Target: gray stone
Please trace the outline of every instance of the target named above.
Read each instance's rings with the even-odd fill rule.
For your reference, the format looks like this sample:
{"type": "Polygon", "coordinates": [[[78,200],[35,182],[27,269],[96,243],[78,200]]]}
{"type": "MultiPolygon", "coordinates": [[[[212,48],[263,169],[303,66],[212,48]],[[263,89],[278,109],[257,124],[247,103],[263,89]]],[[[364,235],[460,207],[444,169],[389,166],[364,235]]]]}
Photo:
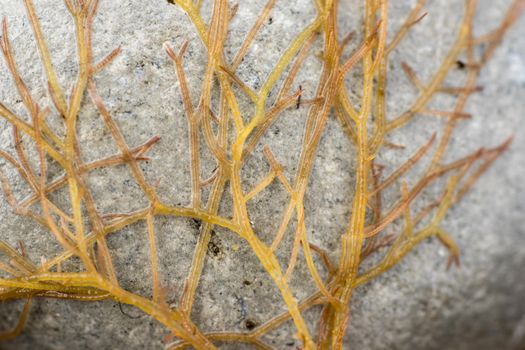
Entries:
{"type": "MultiPolygon", "coordinates": [[[[524,276],[525,136],[522,119],[525,112],[525,17],[510,30],[498,52],[483,71],[479,82],[485,89],[472,97],[467,107],[474,119],[459,126],[450,147],[449,161],[483,146],[495,146],[514,133],[513,145],[482,178],[464,200],[450,211],[443,225],[461,247],[462,267],[446,271],[447,252],[434,238],[422,244],[391,271],[355,291],[345,349],[521,349],[525,347],[525,280],[524,276]]],[[[191,43],[184,60],[191,91],[197,97],[206,60],[203,48],[189,20],[181,10],[163,0],[147,1],[129,0],[115,1],[103,0],[95,23],[94,50],[98,59],[120,44],[123,54],[96,78],[100,92],[130,145],[138,145],[157,134],[163,139],[150,151],[152,160],[141,165],[151,183],[160,180],[159,195],[170,204],[187,205],[190,199],[189,157],[185,118],[175,72],[161,45],[168,41],[178,48],[186,38],[191,43]]],[[[1,349],[162,349],[166,329],[139,311],[110,301],[88,303],[41,299],[35,301],[25,330],[17,339],[0,344],[1,349]]],[[[241,239],[219,228],[212,240],[220,254],[209,254],[192,319],[204,330],[245,330],[247,319],[258,325],[284,309],[278,290],[241,239]]],[[[353,157],[350,146],[336,120],[330,120],[323,138],[305,203],[311,240],[330,251],[335,260],[339,238],[348,217],[351,200],[353,157]]],[[[392,116],[407,108],[417,92],[399,69],[402,60],[416,68],[421,80],[428,79],[452,43],[463,8],[463,0],[434,0],[427,7],[428,17],[412,31],[392,57],[388,112],[392,116]]],[[[272,24],[265,25],[237,73],[251,87],[258,88],[294,35],[314,17],[313,1],[279,1],[272,14],[272,24]]],[[[162,279],[170,292],[168,300],[174,303],[180,295],[198,234],[194,221],[159,217],[157,223],[162,279]]],[[[152,294],[145,226],[141,222],[107,238],[123,288],[145,295],[152,294]]],[[[22,1],[0,0],[0,14],[7,16],[14,53],[23,76],[39,102],[49,105],[43,72],[22,1]]],[[[73,23],[60,0],[38,0],[36,6],[62,85],[70,89],[76,73],[73,23]]],[[[108,212],[144,207],[146,202],[125,166],[92,172],[89,182],[101,211],[108,212]]],[[[33,262],[54,255],[60,248],[44,229],[22,217],[15,216],[3,198],[0,202],[0,238],[13,245],[21,238],[33,262]]],[[[260,144],[269,143],[291,179],[295,171],[306,108],[286,111],[260,144]]],[[[80,116],[78,132],[86,162],[117,152],[93,105],[86,100],[80,116]]],[[[260,237],[268,243],[276,228],[288,195],[275,183],[250,204],[251,218],[260,237]]],[[[391,142],[409,145],[405,151],[385,151],[378,161],[393,168],[426,141],[443,120],[422,118],[392,135],[391,142]]],[[[238,13],[231,26],[226,57],[232,58],[265,1],[240,2],[238,13]]],[[[476,23],[480,34],[496,26],[511,1],[480,0],[476,23]]],[[[0,100],[15,111],[25,115],[5,63],[0,65],[0,100]]],[[[341,0],[340,19],[341,32],[360,29],[358,0],[341,0]]],[[[304,99],[312,96],[321,65],[315,57],[310,57],[296,81],[305,91],[304,99]]],[[[263,178],[267,169],[260,147],[244,168],[245,186],[253,185],[263,178]]],[[[302,263],[291,280],[297,298],[303,298],[316,289],[302,263]]],[[[264,337],[276,349],[294,348],[291,323],[264,337]]],[[[0,330],[14,326],[22,304],[11,302],[0,304],[0,330]]],[[[415,1],[391,1],[392,29],[398,26],[415,1]]],[[[10,126],[0,120],[0,147],[12,150],[10,126]]],[[[9,168],[5,167],[19,199],[29,192],[9,168]]],[[[314,328],[320,309],[314,308],[305,315],[314,328]]],[[[452,105],[450,98],[439,97],[433,104],[442,108],[452,105]]],[[[212,173],[215,163],[204,162],[202,176],[212,173]]],[[[291,242],[287,240],[278,256],[284,262],[291,242]]],[[[59,203],[67,203],[63,190],[52,197],[59,203]]],[[[221,210],[226,215],[230,210],[226,200],[221,210]]],[[[205,10],[210,13],[210,1],[205,1],[205,10]]],[[[228,349],[247,347],[224,345],[228,349]]]]}

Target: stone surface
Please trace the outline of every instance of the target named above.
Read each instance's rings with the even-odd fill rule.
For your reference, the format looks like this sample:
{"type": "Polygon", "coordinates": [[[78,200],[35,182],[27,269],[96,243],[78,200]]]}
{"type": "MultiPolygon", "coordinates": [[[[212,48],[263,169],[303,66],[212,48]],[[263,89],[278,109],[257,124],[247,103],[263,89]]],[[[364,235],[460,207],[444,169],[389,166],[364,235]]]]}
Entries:
{"type": "MultiPolygon", "coordinates": [[[[392,271],[357,290],[352,303],[352,314],[345,349],[522,349],[525,345],[525,314],[524,243],[525,235],[525,136],[522,119],[525,113],[525,18],[521,19],[510,31],[492,61],[485,67],[479,82],[485,89],[471,98],[468,109],[474,120],[461,124],[452,141],[450,159],[459,157],[481,145],[494,146],[514,133],[512,148],[491,168],[465,200],[451,210],[444,226],[454,236],[462,251],[462,268],[445,271],[447,252],[433,239],[421,245],[392,271]]],[[[152,161],[142,165],[150,181],[160,180],[159,194],[170,203],[186,205],[190,198],[186,126],[176,75],[161,45],[168,40],[177,48],[186,39],[191,41],[185,60],[191,91],[197,94],[207,57],[192,26],[182,11],[164,1],[102,0],[95,26],[95,56],[101,57],[120,44],[124,53],[96,79],[99,89],[130,145],[138,145],[157,133],[162,139],[151,152],[152,161]]],[[[1,349],[162,349],[166,329],[137,310],[111,302],[86,303],[36,299],[24,334],[12,341],[0,343],[1,349]]],[[[219,250],[208,257],[193,318],[205,330],[244,330],[248,320],[259,324],[284,308],[273,282],[263,273],[260,264],[239,238],[218,228],[212,242],[219,250]]],[[[350,147],[336,121],[331,119],[324,136],[305,203],[311,240],[337,255],[338,235],[343,230],[351,199],[352,153],[340,151],[350,147]]],[[[392,57],[388,112],[394,116],[408,106],[416,93],[399,68],[402,60],[414,66],[423,80],[430,76],[451,43],[463,9],[461,0],[429,0],[427,18],[411,32],[392,57]]],[[[314,17],[314,8],[310,0],[279,1],[272,15],[272,24],[266,24],[239,70],[240,78],[256,89],[295,34],[314,17]]],[[[175,301],[180,294],[197,238],[197,225],[189,220],[160,218],[155,221],[158,228],[162,277],[171,292],[170,301],[175,301]]],[[[136,224],[108,238],[123,287],[148,296],[152,291],[144,224],[136,224]]],[[[62,83],[68,90],[76,74],[73,23],[60,0],[34,0],[62,83]]],[[[0,14],[7,17],[15,55],[26,82],[40,101],[48,102],[42,70],[22,1],[0,0],[0,14]]],[[[130,210],[146,203],[124,166],[93,172],[88,181],[102,211],[130,210]]],[[[21,238],[34,262],[58,252],[58,247],[43,229],[25,219],[14,215],[3,199],[0,203],[0,238],[14,244],[21,238]]],[[[286,111],[262,142],[270,144],[291,178],[297,160],[301,136],[297,131],[307,114],[304,109],[286,111]]],[[[84,158],[90,161],[117,151],[92,106],[86,102],[80,117],[79,132],[84,158]]],[[[286,191],[274,184],[250,205],[254,226],[265,242],[270,240],[286,199],[286,191]]],[[[410,145],[404,152],[386,151],[379,161],[392,167],[421,145],[443,121],[428,118],[396,132],[390,141],[410,145]]],[[[265,1],[242,1],[232,25],[226,55],[231,58],[265,1]]],[[[480,34],[493,28],[506,10],[509,0],[481,0],[476,22],[480,34]]],[[[18,112],[24,112],[4,63],[0,65],[0,100],[18,112]]],[[[360,28],[358,0],[341,0],[340,21],[342,32],[360,28]]],[[[308,98],[313,92],[321,63],[311,56],[297,80],[308,98]]],[[[263,179],[267,168],[260,147],[244,169],[246,186],[263,179]]],[[[264,338],[277,349],[294,349],[292,330],[289,324],[264,338]]],[[[0,303],[0,326],[3,330],[15,324],[21,303],[0,303]]],[[[299,268],[292,282],[298,299],[313,291],[307,272],[299,268]]],[[[398,26],[415,1],[391,1],[392,28],[398,26]]],[[[0,147],[10,149],[11,130],[2,119],[0,123],[0,147]]],[[[6,169],[14,183],[15,194],[23,198],[28,189],[16,182],[12,170],[6,169]]],[[[213,170],[214,162],[203,164],[203,178],[213,170]]],[[[305,314],[312,323],[318,316],[319,308],[305,314]]],[[[435,104],[442,107],[451,104],[450,99],[440,98],[435,104]]],[[[285,260],[288,241],[278,256],[285,260]]],[[[53,199],[64,202],[65,193],[58,193],[53,199]]],[[[204,3],[209,17],[209,0],[204,3]]],[[[221,210],[228,214],[226,203],[221,210]]]]}

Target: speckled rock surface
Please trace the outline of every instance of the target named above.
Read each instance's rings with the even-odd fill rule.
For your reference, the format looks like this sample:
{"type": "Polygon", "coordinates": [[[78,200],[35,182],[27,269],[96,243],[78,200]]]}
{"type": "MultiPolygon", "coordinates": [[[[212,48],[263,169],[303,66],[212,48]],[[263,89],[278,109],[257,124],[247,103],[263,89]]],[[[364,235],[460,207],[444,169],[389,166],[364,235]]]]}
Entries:
{"type": "MultiPolygon", "coordinates": [[[[522,124],[525,110],[525,18],[521,19],[509,32],[495,56],[484,69],[479,82],[485,89],[472,97],[467,109],[475,118],[459,127],[451,144],[450,159],[460,157],[482,145],[493,146],[514,134],[512,146],[479,182],[473,191],[449,213],[444,225],[457,241],[462,251],[462,268],[445,271],[447,251],[433,239],[423,243],[393,270],[355,291],[345,349],[525,349],[525,129],[522,124]]],[[[203,48],[188,18],[177,8],[163,0],[103,0],[95,24],[95,57],[101,57],[120,44],[123,54],[96,78],[99,89],[130,145],[138,145],[155,135],[163,137],[150,153],[152,161],[141,164],[149,180],[158,181],[162,199],[172,204],[187,205],[190,195],[186,124],[175,72],[161,45],[168,40],[177,47],[187,38],[191,44],[184,60],[191,90],[197,93],[206,61],[203,48]]],[[[52,300],[35,300],[24,334],[11,341],[0,343],[0,349],[162,349],[166,329],[135,309],[112,302],[81,303],[52,300]]],[[[217,228],[205,267],[193,318],[204,330],[245,330],[248,321],[258,325],[284,308],[276,288],[250,251],[237,236],[217,228]]],[[[337,255],[338,235],[343,230],[350,208],[353,159],[349,152],[340,152],[350,147],[336,120],[330,120],[323,138],[305,203],[311,240],[337,255]]],[[[461,0],[429,0],[427,18],[413,30],[392,57],[388,112],[394,115],[408,107],[416,92],[400,69],[400,61],[409,61],[423,81],[431,75],[451,44],[463,9],[461,0]]],[[[239,70],[239,77],[256,89],[295,34],[311,20],[315,13],[311,0],[278,1],[272,15],[272,23],[265,25],[239,70]]],[[[170,292],[169,301],[178,300],[199,232],[194,221],[159,217],[157,223],[162,279],[170,292]]],[[[152,294],[144,223],[133,225],[107,238],[123,288],[146,295],[152,294]]],[[[76,73],[74,34],[71,20],[61,0],[34,0],[62,83],[69,90],[76,73]]],[[[39,101],[48,101],[42,70],[22,0],[0,0],[0,14],[7,17],[15,56],[26,81],[39,101]]],[[[93,172],[88,180],[101,211],[110,212],[140,208],[146,203],[127,169],[121,166],[93,172]]],[[[14,214],[0,195],[0,238],[13,244],[22,239],[33,261],[56,254],[58,247],[40,226],[14,214]]],[[[261,142],[270,144],[289,175],[294,174],[302,135],[296,131],[305,119],[306,109],[286,111],[261,142]]],[[[80,116],[79,137],[86,162],[117,151],[91,103],[85,103],[80,116]]],[[[250,204],[254,226],[264,241],[269,242],[288,196],[280,186],[274,185],[250,204]]],[[[397,165],[425,141],[442,120],[428,118],[392,134],[391,142],[410,145],[405,151],[386,151],[379,159],[384,165],[397,165]]],[[[231,26],[226,56],[232,58],[265,1],[240,1],[239,11],[231,26]]],[[[485,33],[497,24],[510,0],[481,0],[476,20],[478,33],[485,33]]],[[[22,114],[22,104],[9,77],[5,63],[0,64],[0,101],[22,114]]],[[[340,20],[341,32],[359,29],[359,0],[341,0],[340,20]]],[[[308,59],[297,80],[306,96],[313,94],[320,67],[315,56],[308,59]]],[[[262,180],[267,169],[260,147],[244,168],[246,186],[262,180]]],[[[277,349],[296,349],[290,323],[264,338],[277,349]]],[[[292,281],[297,298],[303,298],[314,290],[304,266],[299,266],[292,281]]],[[[13,326],[22,304],[4,303],[0,305],[0,330],[13,326]]],[[[391,1],[392,28],[398,27],[415,0],[391,1]]],[[[11,130],[2,119],[0,123],[0,147],[10,148],[11,130]]],[[[15,193],[22,198],[28,190],[7,170],[13,180],[15,193]]],[[[305,315],[314,328],[320,310],[315,308],[305,315]]],[[[214,162],[203,162],[203,178],[214,170],[214,162]]],[[[444,96],[433,103],[441,107],[452,104],[444,96]]],[[[290,242],[285,242],[278,258],[285,259],[290,242]]],[[[67,193],[59,191],[53,199],[64,201],[67,193]]],[[[221,210],[226,215],[230,209],[225,202],[221,210]]],[[[247,349],[223,344],[224,349],[247,349]]],[[[204,2],[209,17],[209,1],[204,2]]]]}

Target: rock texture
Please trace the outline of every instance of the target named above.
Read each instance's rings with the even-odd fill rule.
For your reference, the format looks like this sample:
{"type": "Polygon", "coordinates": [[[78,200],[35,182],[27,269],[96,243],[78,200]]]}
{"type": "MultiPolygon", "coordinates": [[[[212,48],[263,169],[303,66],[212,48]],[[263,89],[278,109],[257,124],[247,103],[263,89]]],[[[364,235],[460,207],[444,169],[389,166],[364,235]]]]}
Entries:
{"type": "MultiPolygon", "coordinates": [[[[392,271],[357,290],[352,305],[352,314],[346,344],[348,349],[525,349],[525,181],[525,137],[523,122],[525,111],[525,18],[521,19],[509,32],[497,54],[484,69],[480,81],[485,89],[472,97],[468,109],[474,119],[461,125],[452,142],[450,159],[458,157],[482,145],[494,146],[514,133],[513,145],[480,181],[472,192],[448,214],[445,227],[456,239],[462,251],[462,268],[446,271],[446,251],[433,239],[421,245],[392,271]]],[[[166,201],[183,205],[190,201],[186,126],[175,72],[161,45],[168,40],[177,47],[187,38],[191,44],[185,59],[191,90],[198,91],[206,57],[191,23],[181,10],[163,0],[102,0],[95,26],[95,56],[101,57],[120,44],[123,54],[97,78],[98,87],[130,144],[138,145],[157,133],[163,139],[151,152],[152,161],[142,165],[150,181],[160,180],[159,192],[166,201]]],[[[138,311],[112,302],[81,303],[52,300],[36,300],[24,333],[14,340],[0,343],[1,349],[161,349],[166,329],[138,311]]],[[[284,308],[275,287],[240,239],[222,230],[216,230],[192,319],[205,330],[241,330],[270,318],[284,308]]],[[[334,251],[351,202],[352,156],[339,150],[350,147],[335,120],[330,121],[316,162],[311,188],[306,203],[313,242],[334,251]]],[[[400,61],[409,61],[423,80],[429,77],[452,42],[463,7],[461,0],[434,0],[427,5],[428,17],[410,33],[392,59],[388,109],[394,114],[407,107],[416,92],[400,70],[400,61]]],[[[258,87],[292,37],[314,17],[314,7],[309,0],[279,1],[272,15],[272,24],[266,24],[238,73],[251,87],[258,87]]],[[[197,225],[189,220],[157,219],[162,275],[174,301],[179,296],[197,238],[197,225]]],[[[151,293],[145,225],[136,224],[108,238],[123,287],[145,294],[151,293]]],[[[34,0],[63,86],[69,87],[76,73],[73,23],[60,0],[34,0]]],[[[47,101],[43,72],[22,1],[0,0],[0,14],[7,17],[15,55],[24,78],[39,100],[47,101]]],[[[94,172],[88,180],[102,211],[140,208],[144,202],[128,171],[121,166],[94,172]]],[[[39,226],[13,214],[4,200],[0,200],[0,238],[14,244],[21,238],[35,262],[56,252],[58,248],[39,226]]],[[[302,135],[296,132],[306,116],[306,109],[287,111],[264,140],[293,174],[302,135]]],[[[93,106],[87,102],[80,117],[79,132],[84,158],[89,161],[116,151],[93,106]]],[[[275,229],[287,194],[278,186],[273,186],[252,204],[254,226],[267,242],[275,229]]],[[[428,119],[402,129],[391,138],[394,143],[413,144],[405,152],[386,151],[380,161],[388,165],[398,164],[424,141],[441,120],[428,119]]],[[[265,1],[242,1],[231,28],[227,56],[232,57],[265,1]]],[[[481,0],[476,22],[480,34],[494,27],[508,6],[509,0],[481,0]]],[[[4,64],[0,64],[0,101],[20,112],[22,105],[4,64]]],[[[342,32],[359,28],[359,1],[341,0],[340,20],[342,32]]],[[[299,345],[292,337],[292,328],[289,324],[264,338],[277,349],[294,349],[299,345]]],[[[312,93],[320,65],[314,57],[308,60],[298,80],[307,95],[312,93]]],[[[246,167],[246,185],[255,183],[264,177],[264,161],[260,149],[246,167]]],[[[21,306],[16,303],[0,304],[0,330],[14,325],[21,306]]],[[[392,28],[398,26],[415,1],[391,1],[392,28]]],[[[313,290],[307,272],[299,269],[293,281],[299,299],[313,290]]],[[[11,131],[3,119],[0,123],[0,147],[9,147],[11,131]]],[[[17,184],[15,191],[21,198],[28,190],[17,184]]],[[[214,163],[206,163],[202,174],[213,172],[214,163]]],[[[316,320],[319,309],[314,309],[306,318],[316,320]]],[[[451,102],[442,97],[435,104],[445,106],[451,102]]],[[[56,194],[57,201],[64,200],[64,193],[56,194]]]]}

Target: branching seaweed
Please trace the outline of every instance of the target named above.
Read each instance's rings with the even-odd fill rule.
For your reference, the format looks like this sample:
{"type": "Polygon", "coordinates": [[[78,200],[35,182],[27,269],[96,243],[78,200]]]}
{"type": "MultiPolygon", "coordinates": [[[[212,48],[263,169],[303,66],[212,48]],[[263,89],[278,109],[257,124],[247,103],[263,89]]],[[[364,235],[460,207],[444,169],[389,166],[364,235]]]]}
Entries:
{"type": "Polygon", "coordinates": [[[0,339],[10,339],[20,333],[29,314],[31,301],[40,297],[87,301],[110,300],[134,306],[166,326],[176,340],[167,346],[171,349],[215,349],[218,342],[238,342],[264,349],[271,349],[261,338],[291,319],[304,349],[341,349],[349,320],[349,307],[354,289],[386,272],[424,240],[433,235],[450,251],[449,265],[459,265],[459,250],[451,236],[443,229],[442,222],[450,208],[460,200],[482,174],[509,146],[511,139],[492,149],[482,148],[457,160],[446,162],[444,156],[457,125],[471,117],[464,111],[468,98],[478,90],[477,78],[484,64],[490,59],[505,33],[525,8],[525,0],[514,0],[498,27],[486,35],[475,37],[472,30],[477,1],[466,0],[463,18],[455,41],[437,70],[428,81],[419,80],[416,69],[404,62],[401,67],[419,94],[405,112],[393,117],[387,110],[386,95],[390,55],[414,25],[424,18],[424,0],[419,0],[391,40],[387,40],[388,0],[364,0],[362,42],[349,54],[348,45],[356,35],[339,38],[337,24],[338,0],[314,0],[317,15],[291,42],[259,88],[254,90],[238,76],[236,72],[259,31],[270,18],[276,0],[268,0],[231,62],[224,54],[229,25],[237,9],[225,0],[214,0],[211,18],[207,24],[201,14],[201,1],[168,0],[188,14],[208,54],[199,98],[192,98],[185,71],[184,57],[190,42],[163,45],[174,66],[186,116],[190,153],[191,202],[186,206],[175,206],[160,199],[155,185],[147,181],[140,164],[160,138],[155,136],[142,145],[129,146],[97,88],[95,77],[122,52],[118,47],[97,63],[92,54],[92,28],[99,0],[65,0],[65,4],[74,21],[77,49],[78,76],[69,95],[60,84],[32,0],[24,0],[45,71],[51,106],[44,106],[37,102],[21,76],[11,49],[7,21],[2,22],[1,50],[29,120],[0,103],[0,115],[12,126],[15,155],[0,149],[0,156],[33,191],[27,198],[18,201],[12,190],[11,180],[0,167],[0,181],[5,199],[16,213],[32,219],[47,229],[62,248],[62,253],[35,264],[23,251],[0,241],[1,262],[0,300],[26,300],[19,322],[12,330],[0,335],[0,339]],[[214,226],[225,228],[243,239],[277,287],[287,310],[247,332],[226,332],[203,333],[190,318],[214,226]],[[346,153],[355,160],[355,180],[349,217],[344,231],[340,233],[341,254],[335,262],[331,254],[309,241],[304,200],[308,192],[312,169],[327,122],[333,115],[353,145],[346,153]],[[159,216],[192,218],[202,222],[190,269],[179,302],[175,305],[167,303],[165,287],[161,283],[155,221],[159,216]],[[277,154],[266,144],[262,150],[270,169],[264,179],[250,189],[243,186],[243,167],[271,126],[284,111],[293,108],[307,110],[300,155],[293,180],[288,178],[277,154]],[[127,291],[120,284],[105,237],[139,221],[146,223],[152,281],[152,298],[127,291]],[[98,211],[95,196],[85,180],[91,171],[119,165],[128,167],[149,204],[134,212],[108,213],[98,211]],[[444,129],[436,133],[397,169],[387,171],[375,159],[384,148],[403,148],[388,141],[388,136],[419,116],[446,117],[444,129]],[[83,161],[77,130],[79,111],[90,99],[118,149],[117,154],[89,163],[83,161]],[[289,195],[279,226],[270,245],[264,242],[251,224],[248,203],[275,181],[289,195]],[[304,99],[302,88],[293,91],[294,82],[315,41],[321,42],[323,49],[319,56],[322,66],[314,98],[304,99]],[[297,300],[289,283],[301,254],[318,291],[303,300],[297,300]],[[360,99],[357,103],[350,98],[347,86],[349,73],[357,68],[362,71],[360,99]],[[455,96],[455,105],[452,111],[430,109],[429,104],[434,96],[443,93],[455,96]],[[431,162],[411,186],[403,177],[425,156],[430,156],[431,162]],[[312,333],[302,313],[315,305],[322,306],[316,334],[312,333]],[[467,73],[458,87],[445,86],[444,81],[459,61],[467,73]],[[201,179],[202,152],[210,153],[218,164],[209,179],[201,179]],[[293,234],[288,264],[282,267],[276,253],[287,234],[293,234]],[[422,206],[413,204],[433,183],[442,187],[434,200],[422,206]],[[49,195],[65,187],[70,198],[66,209],[55,203],[49,195]],[[227,190],[231,192],[232,217],[219,215],[219,206],[227,190]],[[29,157],[21,136],[31,138],[38,152],[36,165],[29,157]],[[51,127],[46,118],[52,112],[63,118],[63,135],[51,127]],[[396,201],[385,207],[383,192],[396,186],[400,188],[396,201]],[[363,272],[360,264],[372,254],[383,254],[376,265],[363,272]],[[64,170],[60,177],[50,178],[47,170],[51,164],[64,170]],[[80,260],[80,266],[70,270],[63,268],[74,256],[80,260]],[[240,106],[241,97],[251,102],[251,111],[247,114],[240,106]],[[219,97],[218,108],[213,108],[212,97],[216,91],[219,97]],[[205,202],[202,191],[209,185],[210,191],[205,202]],[[276,97],[270,99],[270,91],[278,90],[276,97]],[[294,233],[288,233],[293,220],[294,233]],[[395,234],[390,233],[396,228],[403,227],[395,234]]]}

